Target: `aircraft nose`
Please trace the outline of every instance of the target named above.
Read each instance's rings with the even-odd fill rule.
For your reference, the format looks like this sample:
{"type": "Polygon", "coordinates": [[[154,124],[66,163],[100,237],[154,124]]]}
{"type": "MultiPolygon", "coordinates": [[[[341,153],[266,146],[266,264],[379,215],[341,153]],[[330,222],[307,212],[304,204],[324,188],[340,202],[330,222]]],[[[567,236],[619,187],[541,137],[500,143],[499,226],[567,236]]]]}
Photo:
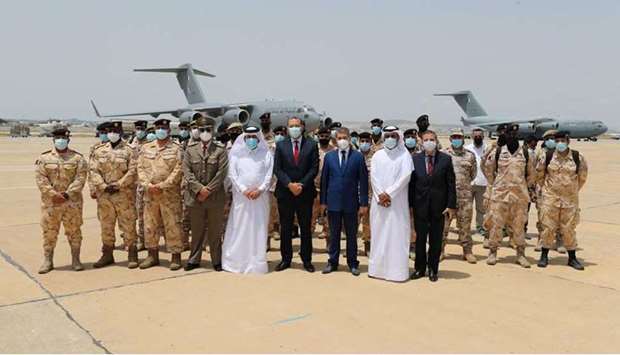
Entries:
{"type": "Polygon", "coordinates": [[[598,126],[600,134],[603,134],[608,131],[608,127],[603,123],[600,123],[599,126],[598,126]]]}

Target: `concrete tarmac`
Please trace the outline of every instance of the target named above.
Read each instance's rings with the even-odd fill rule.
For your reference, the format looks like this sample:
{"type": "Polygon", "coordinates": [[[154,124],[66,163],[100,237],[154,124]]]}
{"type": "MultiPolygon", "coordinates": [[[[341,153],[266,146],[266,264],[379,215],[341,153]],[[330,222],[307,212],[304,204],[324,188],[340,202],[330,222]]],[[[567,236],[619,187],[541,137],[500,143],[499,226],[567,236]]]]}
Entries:
{"type": "MultiPolygon", "coordinates": [[[[474,235],[477,264],[471,265],[462,260],[454,232],[447,248],[448,257],[440,266],[439,282],[432,284],[427,278],[399,284],[367,278],[367,257],[360,257],[362,275],[356,278],[346,271],[344,258],[339,272],[326,275],[320,273],[327,260],[323,240],[314,240],[316,274],[305,273],[296,254],[293,269],[259,276],[212,272],[210,262],[202,262],[205,267],[189,272],[167,270],[169,254],[162,253],[163,266],[144,270],[126,269],[126,252],[115,250],[116,265],[96,270],[91,265],[99,258],[101,243],[95,205],[85,190],[82,260],[87,269],[81,272],[71,271],[69,246],[64,235],[60,235],[54,261],[56,269],[45,275],[36,274],[42,260],[39,195],[34,179],[34,163],[39,153],[51,148],[51,138],[12,139],[0,136],[0,334],[0,353],[50,353],[247,352],[262,353],[302,352],[307,353],[426,352],[525,352],[620,352],[620,219],[620,157],[620,141],[572,142],[588,159],[590,171],[589,179],[581,194],[581,222],[578,228],[579,256],[587,270],[580,272],[566,266],[567,256],[551,252],[551,265],[545,269],[524,269],[515,264],[515,251],[507,247],[500,250],[498,265],[491,267],[484,263],[487,251],[483,249],[480,235],[474,235]]],[[[71,143],[72,148],[86,154],[94,138],[77,137],[71,143]]],[[[528,241],[527,257],[535,264],[538,254],[533,249],[535,238],[528,241]]],[[[276,249],[268,254],[270,271],[280,259],[276,249]]],[[[533,207],[530,217],[530,235],[535,236],[535,211],[533,207]]]]}

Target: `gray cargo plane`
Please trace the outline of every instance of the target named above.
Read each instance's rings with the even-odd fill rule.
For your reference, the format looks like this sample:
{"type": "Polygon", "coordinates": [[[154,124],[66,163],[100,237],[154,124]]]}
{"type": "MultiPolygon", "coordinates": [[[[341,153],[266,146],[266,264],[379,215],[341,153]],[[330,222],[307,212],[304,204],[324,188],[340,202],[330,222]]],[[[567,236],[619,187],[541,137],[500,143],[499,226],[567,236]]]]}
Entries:
{"type": "MultiPolygon", "coordinates": [[[[176,75],[178,83],[184,94],[189,104],[185,107],[166,110],[105,115],[101,114],[91,99],[91,103],[98,118],[108,118],[149,115],[155,118],[163,114],[169,114],[177,118],[181,121],[191,121],[198,113],[205,113],[214,118],[218,126],[223,123],[228,124],[239,122],[245,125],[253,125],[259,127],[261,116],[266,113],[271,113],[272,127],[286,125],[287,119],[294,116],[304,119],[307,130],[311,131],[323,124],[329,125],[331,119],[319,113],[311,106],[295,100],[270,100],[229,104],[209,104],[198,82],[197,75],[213,78],[215,75],[193,68],[190,63],[173,68],[134,69],[135,72],[147,72],[172,73],[176,75]]],[[[174,129],[179,124],[174,123],[174,129]]]]}
{"type": "Polygon", "coordinates": [[[464,112],[467,117],[461,117],[462,122],[465,126],[480,127],[490,132],[495,132],[499,124],[519,124],[519,137],[524,138],[530,135],[534,135],[540,140],[544,132],[551,129],[555,129],[569,132],[572,138],[583,138],[596,141],[598,136],[604,133],[608,130],[607,126],[601,121],[582,120],[560,120],[548,117],[543,117],[527,119],[523,119],[494,116],[489,116],[475,98],[470,90],[456,92],[435,94],[435,96],[452,96],[464,112]]]}

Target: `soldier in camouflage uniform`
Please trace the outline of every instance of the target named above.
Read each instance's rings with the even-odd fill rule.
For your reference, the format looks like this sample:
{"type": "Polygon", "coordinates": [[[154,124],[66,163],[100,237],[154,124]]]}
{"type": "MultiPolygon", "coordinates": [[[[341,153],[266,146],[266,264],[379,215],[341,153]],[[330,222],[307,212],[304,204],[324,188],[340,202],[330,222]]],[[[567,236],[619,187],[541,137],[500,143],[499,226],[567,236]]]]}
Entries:
{"type": "Polygon", "coordinates": [[[134,150],[125,142],[121,138],[123,131],[121,121],[111,122],[108,135],[109,142],[95,150],[90,166],[89,182],[96,190],[98,198],[98,216],[101,228],[102,248],[102,257],[92,265],[97,269],[115,263],[113,254],[115,239],[114,231],[117,220],[125,239],[125,244],[128,249],[128,267],[132,269],[138,267],[138,253],[136,245],[137,236],[136,231],[136,223],[137,215],[135,205],[136,181],[136,161],[134,157],[134,150]]]}
{"type": "Polygon", "coordinates": [[[504,227],[510,227],[517,252],[517,263],[525,268],[529,268],[530,264],[525,255],[524,225],[527,218],[527,204],[530,200],[529,188],[534,186],[536,180],[535,165],[535,157],[526,156],[528,150],[520,147],[517,136],[519,125],[512,125],[505,135],[506,145],[493,148],[486,158],[482,167],[489,182],[492,186],[489,202],[488,212],[489,216],[489,243],[490,251],[486,264],[495,265],[497,261],[497,252],[504,233],[504,227]]]}
{"type": "Polygon", "coordinates": [[[577,242],[575,229],[579,221],[579,192],[586,182],[588,171],[588,166],[582,154],[569,148],[569,136],[567,132],[557,132],[555,136],[556,146],[554,150],[550,150],[538,158],[536,169],[538,181],[540,181],[541,191],[541,202],[540,200],[542,223],[542,250],[540,259],[538,263],[538,267],[546,267],[548,263],[548,252],[554,245],[556,241],[556,234],[559,233],[569,255],[568,265],[578,270],[584,270],[583,266],[576,257],[577,242]]]}
{"type": "Polygon", "coordinates": [[[41,224],[43,239],[44,261],[39,270],[40,275],[53,270],[53,255],[61,223],[62,223],[71,248],[72,260],[72,268],[76,271],[82,271],[83,267],[80,260],[80,252],[82,237],[81,231],[83,203],[82,190],[86,181],[88,167],[86,160],[81,154],[68,148],[70,132],[64,127],[55,129],[52,133],[54,140],[54,149],[42,153],[36,161],[36,168],[35,177],[37,185],[41,193],[41,224]]]}
{"type": "MultiPolygon", "coordinates": [[[[335,148],[331,143],[331,133],[330,129],[323,127],[318,130],[318,136],[319,168],[317,176],[315,178],[315,184],[318,195],[320,192],[320,181],[323,163],[324,155],[335,148]]],[[[320,200],[316,198],[313,205],[311,230],[314,234],[317,226],[315,225],[320,224],[322,228],[321,232],[318,236],[319,239],[326,239],[326,250],[329,250],[329,239],[328,234],[329,228],[326,215],[321,215],[320,200]]]]}
{"type": "Polygon", "coordinates": [[[181,222],[182,218],[180,185],[182,177],[182,150],[179,144],[170,139],[170,119],[159,119],[154,122],[156,129],[157,140],[143,146],[138,161],[138,173],[139,183],[145,190],[145,240],[149,255],[139,266],[142,270],[159,264],[159,238],[158,229],[163,225],[165,233],[167,247],[171,254],[170,270],[178,270],[181,266],[181,253],[183,249],[182,238],[182,229],[181,222]]]}
{"type": "MultiPolygon", "coordinates": [[[[183,220],[182,221],[182,236],[183,250],[186,251],[190,250],[189,236],[191,228],[191,226],[189,210],[182,201],[187,187],[185,181],[181,180],[181,204],[183,220]]],[[[183,152],[187,149],[188,145],[197,141],[191,136],[192,124],[193,123],[195,127],[195,121],[190,122],[184,121],[179,123],[179,133],[178,142],[181,147],[183,152]]],[[[192,119],[202,117],[202,113],[195,113],[192,119]]]]}
{"type": "MultiPolygon", "coordinates": [[[[483,173],[488,180],[484,166],[490,154],[496,150],[494,149],[498,147],[502,147],[505,145],[507,124],[502,124],[498,126],[497,131],[498,138],[497,141],[490,141],[490,142],[485,149],[482,156],[480,165],[483,173]]],[[[492,183],[487,183],[486,189],[483,195],[483,208],[485,211],[483,222],[483,229],[487,232],[484,236],[483,244],[483,248],[490,249],[490,245],[489,236],[488,232],[491,224],[490,217],[489,213],[487,213],[490,203],[490,198],[492,191],[492,183]]]]}
{"type": "MultiPolygon", "coordinates": [[[[145,250],[144,235],[144,189],[140,184],[136,184],[136,197],[135,202],[138,225],[136,247],[138,251],[145,250]]],[[[134,121],[134,135],[130,141],[129,145],[133,150],[133,159],[137,162],[142,146],[147,143],[147,121],[143,120],[134,121]]]]}
{"type": "MultiPolygon", "coordinates": [[[[416,129],[411,128],[404,131],[403,135],[405,142],[405,146],[410,154],[413,155],[421,151],[421,144],[417,144],[418,133],[416,129]]],[[[415,228],[411,228],[411,236],[410,241],[409,256],[411,260],[415,260],[415,247],[417,236],[415,230],[415,228]]],[[[413,208],[409,208],[411,209],[410,213],[411,223],[412,227],[414,224],[414,217],[413,208]]]]}
{"type": "MultiPolygon", "coordinates": [[[[275,197],[275,190],[277,182],[277,178],[274,173],[272,180],[272,183],[270,189],[270,216],[268,234],[269,235],[268,242],[268,246],[270,250],[271,241],[272,235],[275,240],[280,240],[279,229],[280,229],[279,222],[279,217],[277,201],[275,197]]],[[[281,141],[287,138],[287,128],[284,126],[279,126],[274,128],[273,133],[273,142],[269,142],[269,146],[274,155],[277,142],[281,141]]]]}
{"type": "MultiPolygon", "coordinates": [[[[272,154],[275,152],[275,136],[271,129],[271,116],[269,112],[266,112],[259,117],[260,125],[261,132],[272,154]]],[[[270,186],[270,218],[268,224],[267,251],[271,250],[271,235],[274,231],[274,222],[272,213],[274,209],[275,200],[272,192],[275,191],[271,189],[271,188],[275,189],[275,176],[272,176],[272,181],[270,186]]]]}
{"type": "MultiPolygon", "coordinates": [[[[360,152],[363,154],[369,174],[370,177],[371,161],[371,154],[372,140],[370,132],[363,132],[359,134],[360,152]]],[[[370,231],[369,218],[369,214],[360,216],[361,232],[361,237],[364,243],[364,255],[368,256],[370,249],[370,242],[371,238],[370,231]]],[[[368,187],[369,189],[369,196],[372,196],[372,188],[369,177],[368,187]]]]}
{"type": "Polygon", "coordinates": [[[472,186],[471,184],[477,173],[477,165],[474,153],[463,148],[464,142],[464,134],[462,130],[458,128],[451,131],[450,139],[451,145],[442,152],[451,156],[456,180],[457,200],[457,208],[456,215],[445,219],[445,224],[443,233],[442,256],[439,260],[443,259],[444,251],[451,222],[456,216],[456,222],[459,238],[459,242],[463,249],[463,258],[469,263],[475,264],[477,261],[472,252],[473,242],[471,234],[471,224],[473,213],[473,204],[471,199],[472,191],[472,186]]]}

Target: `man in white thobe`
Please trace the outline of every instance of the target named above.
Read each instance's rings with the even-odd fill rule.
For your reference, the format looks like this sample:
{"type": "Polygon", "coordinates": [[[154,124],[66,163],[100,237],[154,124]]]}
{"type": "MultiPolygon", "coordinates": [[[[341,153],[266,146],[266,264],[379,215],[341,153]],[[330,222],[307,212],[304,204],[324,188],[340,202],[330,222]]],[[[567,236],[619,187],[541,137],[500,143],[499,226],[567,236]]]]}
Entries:
{"type": "Polygon", "coordinates": [[[406,281],[409,277],[409,249],[411,229],[408,199],[408,186],[413,167],[412,158],[405,146],[402,135],[396,126],[388,126],[383,129],[383,149],[376,152],[372,158],[370,175],[372,187],[372,205],[370,209],[370,226],[372,238],[369,261],[369,276],[392,281],[406,281]]]}
{"type": "Polygon", "coordinates": [[[249,126],[245,129],[243,134],[237,137],[229,153],[229,179],[232,185],[232,203],[224,237],[222,264],[224,270],[237,273],[267,273],[266,248],[270,207],[270,202],[268,190],[270,186],[273,168],[273,157],[262,134],[258,128],[249,126]]]}

